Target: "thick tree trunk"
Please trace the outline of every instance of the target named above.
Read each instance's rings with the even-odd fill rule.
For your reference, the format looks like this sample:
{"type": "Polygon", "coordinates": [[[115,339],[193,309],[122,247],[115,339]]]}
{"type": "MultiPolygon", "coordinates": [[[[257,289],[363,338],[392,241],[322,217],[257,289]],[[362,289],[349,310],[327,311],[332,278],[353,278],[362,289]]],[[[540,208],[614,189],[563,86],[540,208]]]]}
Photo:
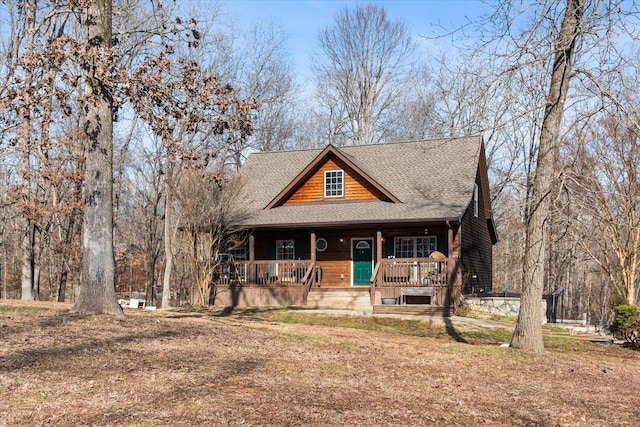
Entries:
{"type": "Polygon", "coordinates": [[[163,281],[163,286],[161,308],[164,309],[170,308],[171,277],[173,266],[173,257],[171,235],[169,228],[170,227],[167,223],[169,220],[167,215],[165,218],[164,232],[165,236],[165,265],[163,281]]]}
{"type": "Polygon", "coordinates": [[[167,158],[167,169],[165,173],[165,187],[164,228],[165,270],[164,268],[161,308],[164,309],[170,308],[171,282],[171,276],[173,268],[173,251],[174,231],[173,214],[171,210],[171,205],[173,202],[173,180],[175,168],[172,159],[167,158]]]}
{"type": "Polygon", "coordinates": [[[3,253],[2,279],[2,283],[1,296],[2,299],[7,299],[7,285],[8,275],[7,271],[8,265],[8,256],[6,250],[3,253]]]}
{"type": "Polygon", "coordinates": [[[122,309],[117,301],[114,284],[115,272],[115,262],[113,246],[113,144],[112,126],[113,100],[106,80],[111,77],[110,68],[104,69],[112,61],[111,52],[112,24],[112,0],[92,0],[84,14],[82,25],[85,32],[86,42],[90,47],[91,63],[86,66],[86,86],[87,98],[85,128],[87,146],[86,150],[84,186],[84,198],[82,280],[79,296],[72,311],[83,314],[106,313],[124,316],[122,309]]]}
{"type": "Polygon", "coordinates": [[[30,235],[32,226],[30,221],[26,221],[28,229],[22,237],[21,248],[22,255],[21,278],[21,300],[34,300],[33,277],[33,255],[30,235]]]}
{"type": "MultiPolygon", "coordinates": [[[[32,131],[31,114],[30,109],[27,108],[22,124],[20,132],[23,146],[22,151],[22,185],[24,193],[23,198],[23,219],[21,223],[22,228],[21,245],[22,264],[21,269],[21,300],[34,300],[33,277],[33,242],[32,235],[34,226],[32,220],[28,218],[28,211],[32,208],[31,185],[32,187],[31,174],[31,166],[29,160],[32,147],[32,131]]],[[[25,56],[34,52],[35,39],[35,28],[37,12],[35,1],[31,0],[24,3],[23,18],[27,24],[25,31],[27,35],[25,51],[25,56]]],[[[25,87],[30,87],[33,81],[33,71],[27,66],[25,70],[24,83],[25,87]]]]}
{"type": "Polygon", "coordinates": [[[555,181],[559,153],[558,144],[558,137],[573,64],[573,56],[581,22],[584,11],[584,0],[567,0],[567,7],[557,40],[557,51],[555,55],[545,114],[541,130],[539,148],[535,173],[533,179],[532,194],[528,211],[527,232],[524,265],[524,280],[520,311],[511,342],[512,347],[539,353],[544,351],[542,336],[542,300],[544,288],[545,266],[545,250],[547,239],[547,231],[552,189],[555,181]]]}

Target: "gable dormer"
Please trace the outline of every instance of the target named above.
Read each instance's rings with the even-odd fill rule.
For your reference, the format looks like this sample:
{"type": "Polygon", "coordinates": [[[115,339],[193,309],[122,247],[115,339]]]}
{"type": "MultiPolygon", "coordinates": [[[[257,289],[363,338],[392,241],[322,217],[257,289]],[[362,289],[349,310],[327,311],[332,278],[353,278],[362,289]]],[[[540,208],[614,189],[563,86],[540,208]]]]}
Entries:
{"type": "Polygon", "coordinates": [[[346,201],[368,201],[377,200],[397,203],[401,203],[396,197],[380,185],[363,171],[346,156],[336,148],[329,145],[281,192],[267,205],[266,209],[284,205],[303,203],[332,203],[346,201]]]}

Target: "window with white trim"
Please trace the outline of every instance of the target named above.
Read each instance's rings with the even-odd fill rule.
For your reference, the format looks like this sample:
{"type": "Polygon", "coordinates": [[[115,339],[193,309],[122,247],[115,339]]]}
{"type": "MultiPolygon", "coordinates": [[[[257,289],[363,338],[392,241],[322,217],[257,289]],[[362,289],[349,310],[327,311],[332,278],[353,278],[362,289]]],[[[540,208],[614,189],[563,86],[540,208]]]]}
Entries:
{"type": "Polygon", "coordinates": [[[295,260],[295,244],[294,240],[276,240],[276,260],[295,260]]]}
{"type": "Polygon", "coordinates": [[[433,252],[437,250],[437,236],[421,236],[419,237],[396,237],[394,240],[394,254],[396,258],[425,258],[430,256],[433,252]]]}
{"type": "Polygon", "coordinates": [[[328,170],[324,172],[324,197],[328,198],[337,197],[344,197],[344,174],[343,170],[328,170]]]}
{"type": "Polygon", "coordinates": [[[473,200],[474,216],[474,217],[478,217],[479,213],[479,194],[478,185],[474,184],[473,200]]]}

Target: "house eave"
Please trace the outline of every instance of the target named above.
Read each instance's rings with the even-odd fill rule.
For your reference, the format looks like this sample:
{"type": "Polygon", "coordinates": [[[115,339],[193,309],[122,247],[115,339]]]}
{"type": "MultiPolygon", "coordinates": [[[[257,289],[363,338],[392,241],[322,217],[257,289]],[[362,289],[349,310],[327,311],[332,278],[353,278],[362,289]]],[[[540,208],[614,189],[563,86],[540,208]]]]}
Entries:
{"type": "Polygon", "coordinates": [[[403,219],[375,220],[371,220],[365,219],[361,220],[339,221],[308,222],[288,223],[264,224],[245,224],[246,229],[263,229],[267,228],[271,229],[312,228],[337,228],[357,225],[358,226],[368,225],[377,227],[385,225],[406,225],[432,223],[460,223],[460,217],[443,217],[439,218],[407,218],[403,219]]]}

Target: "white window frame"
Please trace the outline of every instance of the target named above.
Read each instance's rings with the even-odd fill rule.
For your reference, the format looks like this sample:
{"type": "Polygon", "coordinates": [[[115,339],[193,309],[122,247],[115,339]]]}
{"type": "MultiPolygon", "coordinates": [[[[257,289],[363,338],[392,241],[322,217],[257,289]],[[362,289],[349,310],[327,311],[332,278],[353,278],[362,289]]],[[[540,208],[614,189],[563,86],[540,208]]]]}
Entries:
{"type": "Polygon", "coordinates": [[[325,170],[323,176],[324,176],[323,185],[323,193],[325,198],[340,198],[344,197],[344,170],[325,170]],[[338,183],[331,182],[334,178],[333,173],[337,178],[338,174],[340,178],[339,189],[334,187],[338,183]]]}
{"type": "Polygon", "coordinates": [[[402,236],[394,238],[394,254],[395,258],[426,258],[430,256],[433,252],[437,251],[437,236],[402,236]],[[411,240],[412,252],[411,256],[400,256],[397,251],[399,240],[403,240],[407,241],[411,240]],[[418,243],[419,239],[424,239],[430,241],[427,246],[431,246],[432,250],[426,250],[429,252],[421,257],[418,256],[418,243]]]}
{"type": "Polygon", "coordinates": [[[474,217],[478,218],[479,214],[479,191],[477,182],[474,186],[473,199],[474,217]]]}
{"type": "Polygon", "coordinates": [[[295,240],[291,239],[285,239],[281,240],[276,240],[276,260],[295,260],[295,240]],[[282,256],[284,255],[289,255],[289,249],[291,258],[282,256]]]}

